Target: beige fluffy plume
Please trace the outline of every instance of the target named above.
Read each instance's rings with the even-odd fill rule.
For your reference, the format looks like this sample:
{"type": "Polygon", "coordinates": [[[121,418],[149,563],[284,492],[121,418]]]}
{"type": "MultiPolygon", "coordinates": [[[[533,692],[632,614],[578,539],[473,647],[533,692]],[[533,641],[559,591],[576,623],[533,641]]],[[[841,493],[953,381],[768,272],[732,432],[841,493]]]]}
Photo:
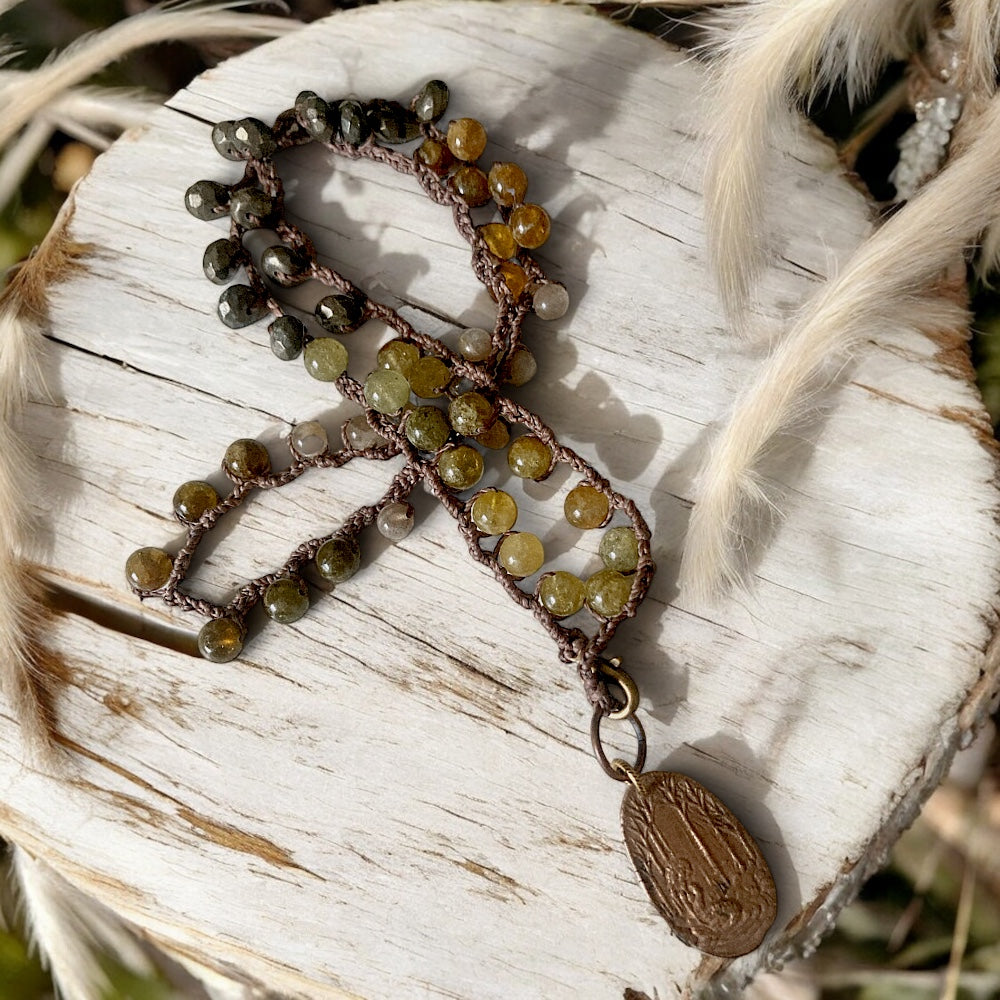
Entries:
{"type": "Polygon", "coordinates": [[[24,552],[29,548],[31,525],[26,512],[30,509],[33,461],[19,434],[18,423],[27,397],[44,393],[38,363],[45,348],[44,329],[46,322],[48,289],[51,283],[64,277],[80,266],[79,259],[85,248],[70,241],[66,230],[74,208],[71,195],[44,241],[27,261],[19,265],[0,295],[0,686],[13,706],[24,733],[28,750],[41,758],[51,753],[50,731],[51,727],[45,676],[35,638],[43,606],[38,586],[24,565],[24,552]]]}
{"type": "Polygon", "coordinates": [[[964,313],[935,294],[935,283],[976,241],[986,219],[1000,199],[1000,95],[987,105],[975,134],[962,153],[858,249],[838,277],[825,285],[806,305],[784,340],[773,351],[756,383],[737,404],[703,471],[698,500],[693,512],[682,571],[682,583],[688,595],[699,599],[743,582],[746,549],[768,495],[755,472],[775,435],[801,415],[813,393],[832,378],[831,366],[843,364],[852,348],[883,326],[911,326],[916,330],[953,327],[964,322],[964,313]]]}
{"type": "Polygon", "coordinates": [[[715,101],[709,114],[712,136],[705,191],[708,241],[723,303],[736,328],[747,330],[753,308],[757,281],[767,258],[765,195],[768,160],[775,136],[788,125],[795,107],[812,99],[823,87],[843,81],[852,99],[864,96],[887,61],[907,55],[932,21],[938,0],[756,0],[717,17],[713,23],[719,39],[714,46],[715,101]]]}

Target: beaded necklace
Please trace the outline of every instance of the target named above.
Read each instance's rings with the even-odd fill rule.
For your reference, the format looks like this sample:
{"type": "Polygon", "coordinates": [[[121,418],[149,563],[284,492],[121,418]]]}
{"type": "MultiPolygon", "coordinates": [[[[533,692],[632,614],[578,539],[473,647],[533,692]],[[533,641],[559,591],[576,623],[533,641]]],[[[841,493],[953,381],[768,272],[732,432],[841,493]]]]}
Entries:
{"type": "Polygon", "coordinates": [[[678,938],[710,954],[733,958],[758,946],[777,913],[773,879],[756,844],[722,802],[692,779],[672,772],[643,772],[647,740],[636,711],[640,694],[618,659],[604,656],[620,622],[635,615],[649,588],[654,570],[648,526],[639,510],[536,416],[508,396],[502,387],[523,385],[535,372],[535,359],[521,341],[526,317],[557,321],[569,308],[567,289],[548,278],[529,252],[547,242],[550,219],[543,207],[526,201],[527,177],[515,163],[494,163],[487,173],[476,164],[488,142],[484,125],[472,118],[455,119],[443,131],[436,125],[448,106],[448,87],[436,79],[426,84],[407,106],[388,100],[329,102],[307,90],[271,126],[252,118],[218,123],[211,139],[223,158],[246,163],[243,178],[233,184],[199,180],[185,194],[186,209],[201,220],[230,219],[230,235],[210,243],[202,261],[207,278],[225,287],[217,311],[224,325],[237,330],[272,316],[268,329],[272,353],[284,362],[300,358],[311,378],[330,383],[364,410],[342,426],[343,448],[332,449],[324,426],[312,420],[295,425],[289,437],[290,465],[274,472],[268,450],[257,440],[241,439],[228,446],[221,465],[233,488],[223,497],[207,481],[186,482],[174,494],[173,509],[188,535],[174,556],[155,546],[139,549],[126,560],[126,578],[141,599],[153,596],[207,618],[197,637],[202,656],[217,663],[232,660],[243,651],[248,617],[257,604],[278,625],[296,623],[310,608],[309,573],[328,586],[344,585],[362,566],[361,532],[372,524],[389,541],[402,540],[414,526],[410,492],[422,482],[454,519],[470,553],[553,636],[561,661],[576,667],[592,709],[591,738],[596,758],[608,776],[628,784],[621,812],[627,852],[652,900],[678,938]],[[374,300],[343,275],[319,262],[311,239],[284,216],[284,188],[274,160],[278,152],[314,141],[340,156],[378,161],[414,178],[434,202],[451,208],[456,228],[472,249],[472,269],[498,306],[494,330],[466,329],[459,335],[457,351],[417,330],[395,310],[374,300]],[[333,532],[301,543],[277,570],[245,583],[224,607],[181,589],[201,539],[255,491],[280,488],[312,469],[341,467],[355,459],[382,461],[398,457],[405,461],[379,500],[359,508],[333,532]],[[564,570],[542,572],[532,593],[521,585],[545,566],[544,545],[535,533],[514,530],[519,513],[514,497],[499,488],[475,490],[490,452],[505,452],[511,474],[524,480],[543,481],[562,463],[579,477],[564,499],[564,518],[584,533],[604,528],[598,548],[603,567],[585,580],[564,570]],[[377,352],[377,365],[361,382],[348,373],[349,353],[343,338],[375,318],[397,334],[377,352]],[[603,719],[628,720],[637,740],[636,761],[609,760],[602,745],[601,724],[603,719]],[[274,292],[310,280],[327,287],[308,324],[287,310],[274,292]],[[256,229],[275,232],[279,240],[253,261],[243,237],[256,229]],[[477,225],[471,212],[491,203],[500,217],[477,225]],[[597,624],[591,630],[565,622],[586,610],[597,624]],[[411,156],[394,147],[419,142],[411,156]],[[243,269],[247,281],[228,284],[243,269]]]}

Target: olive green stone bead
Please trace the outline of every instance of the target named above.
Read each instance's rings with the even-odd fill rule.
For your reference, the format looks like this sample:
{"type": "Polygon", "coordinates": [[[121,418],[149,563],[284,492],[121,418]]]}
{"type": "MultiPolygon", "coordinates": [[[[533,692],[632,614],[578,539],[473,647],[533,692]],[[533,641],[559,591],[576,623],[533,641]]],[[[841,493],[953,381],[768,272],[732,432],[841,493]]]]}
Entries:
{"type": "Polygon", "coordinates": [[[631,593],[631,580],[615,570],[603,569],[592,575],[586,582],[586,604],[598,617],[611,618],[621,613],[631,593]]]}
{"type": "Polygon", "coordinates": [[[513,497],[504,491],[491,488],[480,492],[472,500],[469,510],[472,521],[480,531],[489,536],[504,534],[512,528],[516,521],[518,513],[517,504],[513,497]]]}
{"type": "Polygon", "coordinates": [[[477,442],[492,450],[501,450],[507,447],[510,441],[510,435],[509,428],[503,420],[497,419],[486,432],[476,436],[477,442]]]}
{"type": "Polygon", "coordinates": [[[449,403],[448,415],[452,428],[459,434],[465,436],[473,436],[484,433],[495,420],[496,414],[494,404],[479,392],[471,391],[458,396],[449,403]]]}
{"type": "Polygon", "coordinates": [[[526,532],[514,532],[504,537],[497,549],[497,559],[500,565],[513,577],[520,579],[531,575],[539,570],[544,563],[544,549],[541,541],[536,535],[526,532]]]}
{"type": "Polygon", "coordinates": [[[368,375],[364,384],[364,395],[369,406],[382,414],[394,414],[399,412],[410,399],[410,386],[405,376],[399,372],[391,369],[377,369],[368,375]]]}
{"type": "Polygon", "coordinates": [[[185,206],[191,215],[200,220],[210,220],[227,214],[229,209],[230,195],[229,186],[209,180],[200,180],[191,185],[185,193],[185,206]]]}
{"type": "Polygon", "coordinates": [[[625,574],[633,573],[636,569],[638,562],[638,539],[632,527],[622,526],[611,528],[606,532],[601,540],[599,548],[599,554],[605,566],[609,569],[625,574]]]}
{"type": "Polygon", "coordinates": [[[332,114],[330,106],[327,102],[312,91],[303,91],[297,97],[295,103],[295,113],[300,123],[313,139],[320,141],[327,142],[332,139],[336,128],[336,123],[331,121],[332,114]]]}
{"type": "Polygon", "coordinates": [[[444,394],[451,379],[451,371],[442,359],[432,356],[426,356],[418,359],[412,366],[408,376],[411,387],[414,393],[421,398],[438,398],[444,394]]]}
{"type": "Polygon", "coordinates": [[[253,439],[238,439],[228,446],[223,461],[224,469],[237,479],[248,479],[269,473],[271,467],[269,454],[265,446],[261,443],[253,439]]]}
{"type": "Polygon", "coordinates": [[[528,348],[518,346],[508,360],[505,366],[505,381],[515,387],[521,387],[531,380],[537,372],[537,362],[533,354],[528,348]]]}
{"type": "Polygon", "coordinates": [[[458,445],[442,451],[437,458],[437,468],[442,481],[451,488],[460,491],[473,487],[483,475],[484,465],[482,455],[475,449],[466,445],[458,445]]]}
{"type": "Polygon", "coordinates": [[[581,484],[571,489],[564,502],[564,514],[568,522],[575,527],[582,529],[592,529],[600,526],[607,520],[610,510],[609,500],[602,492],[587,484],[581,484]]]}
{"type": "Polygon", "coordinates": [[[173,560],[164,550],[154,547],[146,547],[133,552],[127,559],[125,568],[127,581],[135,588],[144,591],[154,591],[164,587],[173,569],[173,560]]]}
{"type": "Polygon", "coordinates": [[[364,107],[356,100],[344,100],[338,105],[340,135],[344,142],[353,146],[359,146],[370,136],[370,128],[364,107]]]}
{"type": "Polygon", "coordinates": [[[512,442],[508,451],[508,464],[512,472],[518,477],[535,480],[543,478],[548,472],[552,463],[552,453],[550,447],[533,435],[525,435],[512,442]]]}
{"type": "Polygon", "coordinates": [[[198,635],[198,646],[202,656],[211,662],[224,663],[233,660],[243,651],[244,631],[238,622],[229,618],[216,618],[208,621],[201,629],[198,635]]]}
{"type": "Polygon", "coordinates": [[[303,359],[306,370],[315,379],[326,382],[334,381],[346,371],[349,358],[347,349],[338,341],[333,338],[321,337],[310,341],[304,348],[303,359]]]}
{"type": "Polygon", "coordinates": [[[539,581],[536,590],[536,594],[541,605],[555,617],[562,618],[575,614],[583,607],[586,597],[586,587],[583,581],[573,574],[565,571],[558,571],[544,575],[539,581]]]}
{"type": "Polygon", "coordinates": [[[212,485],[204,481],[189,481],[178,487],[173,496],[172,504],[175,515],[182,521],[190,523],[198,521],[204,513],[218,505],[220,501],[219,494],[212,485]]]}
{"type": "Polygon", "coordinates": [[[290,578],[282,578],[269,585],[263,596],[263,605],[266,612],[271,619],[280,624],[291,624],[302,618],[308,610],[310,605],[308,589],[303,581],[290,578]]]}
{"type": "Polygon", "coordinates": [[[263,191],[252,187],[237,189],[232,193],[229,206],[230,215],[237,224],[247,229],[266,228],[277,222],[278,214],[276,200],[263,191]]]}
{"type": "Polygon", "coordinates": [[[417,406],[406,416],[405,433],[410,443],[420,451],[435,452],[445,445],[450,435],[451,429],[444,413],[440,408],[432,405],[417,406]]]}
{"type": "Polygon", "coordinates": [[[305,342],[306,332],[304,324],[295,317],[283,315],[273,321],[268,327],[270,347],[275,356],[284,361],[295,360],[301,353],[305,342]]]}
{"type": "Polygon", "coordinates": [[[217,313],[222,322],[231,329],[241,329],[261,320],[268,312],[266,300],[247,284],[235,284],[228,287],[221,293],[217,308],[217,313]]]}
{"type": "Polygon", "coordinates": [[[321,299],[315,307],[314,312],[316,319],[323,328],[332,333],[347,333],[356,328],[362,321],[364,309],[364,303],[358,296],[350,294],[332,294],[321,299]]]}
{"type": "Polygon", "coordinates": [[[352,577],[361,566],[361,548],[355,536],[338,535],[323,544],[318,551],[315,558],[317,570],[324,579],[334,583],[341,583],[352,577]]]}
{"type": "Polygon", "coordinates": [[[447,108],[450,96],[448,87],[443,81],[435,79],[429,81],[423,86],[414,99],[412,105],[414,114],[417,120],[424,123],[436,121],[442,116],[447,108]]]}
{"type": "Polygon", "coordinates": [[[372,101],[368,108],[368,121],[372,131],[379,139],[388,144],[402,144],[413,140],[420,136],[420,125],[413,112],[396,102],[383,100],[372,101]]]}
{"type": "Polygon", "coordinates": [[[302,254],[283,244],[277,244],[266,249],[262,254],[260,260],[260,269],[268,277],[282,285],[289,286],[300,284],[307,279],[310,266],[310,260],[302,254]]]}
{"type": "Polygon", "coordinates": [[[420,358],[420,351],[416,345],[400,339],[394,339],[386,344],[378,351],[377,360],[379,367],[394,370],[407,377],[413,365],[420,358]]]}
{"type": "Polygon", "coordinates": [[[218,239],[207,246],[203,258],[203,269],[207,278],[215,284],[226,284],[248,260],[248,256],[240,241],[232,239],[218,239]]]}

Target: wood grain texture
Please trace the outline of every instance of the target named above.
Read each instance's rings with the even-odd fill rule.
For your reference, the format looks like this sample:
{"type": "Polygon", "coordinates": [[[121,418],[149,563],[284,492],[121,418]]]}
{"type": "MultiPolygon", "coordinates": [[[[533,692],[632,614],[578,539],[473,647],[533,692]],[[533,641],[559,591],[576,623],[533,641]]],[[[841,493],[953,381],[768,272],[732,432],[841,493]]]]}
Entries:
{"type": "MultiPolygon", "coordinates": [[[[33,404],[26,422],[42,464],[36,560],[62,596],[49,633],[70,767],[59,776],[26,768],[8,711],[0,717],[0,830],[125,915],[175,955],[297,997],[611,998],[633,991],[667,998],[712,981],[719,990],[819,935],[894,838],[988,705],[996,685],[994,600],[998,589],[996,456],[963,349],[963,331],[937,339],[881,328],[844,370],[816,416],[775,453],[768,473],[784,486],[781,511],[755,568],[753,595],[712,608],[690,606],[673,585],[697,468],[715,426],[754,371],[758,356],[728,336],[704,266],[698,93],[703,71],[685,55],[573,8],[419,1],[350,11],[203,74],[145,128],[103,155],[80,193],[71,235],[92,245],[86,273],[53,290],[52,347],[45,361],[51,397],[33,404]],[[192,623],[151,603],[140,609],[121,581],[130,550],[180,538],[169,504],[178,483],[213,474],[231,439],[260,436],[278,458],[291,421],[319,417],[333,433],[351,411],[327,388],[269,354],[264,327],[229,332],[213,314],[219,290],[201,277],[200,255],[221,227],[188,217],[181,196],[194,179],[237,177],[209,144],[209,122],[249,114],[269,119],[307,87],[329,95],[406,96],[433,75],[453,86],[452,115],[480,116],[491,133],[487,158],[518,160],[555,223],[542,263],[568,286],[574,305],[566,319],[528,332],[540,374],[517,395],[642,506],[652,524],[659,571],[648,601],[613,646],[640,685],[653,767],[688,772],[721,797],[759,842],[776,878],[780,905],[774,933],[756,953],[732,964],[705,959],[670,935],[632,871],[617,828],[621,789],[603,775],[587,751],[588,706],[545,635],[468,556],[449,518],[423,497],[416,531],[395,548],[369,540],[367,566],[290,628],[262,628],[241,661],[215,666],[194,657],[192,623]]],[[[340,163],[313,151],[289,157],[291,204],[330,262],[433,334],[491,320],[493,307],[468,270],[468,249],[411,180],[371,165],[340,163]]],[[[775,316],[788,311],[868,232],[867,210],[823,142],[805,132],[779,157],[772,179],[776,230],[786,234],[767,284],[775,316]]],[[[214,597],[279,563],[291,548],[380,494],[390,470],[379,464],[312,476],[251,504],[199,566],[196,589],[214,597]]],[[[597,541],[564,532],[559,481],[518,492],[526,521],[569,569],[594,565],[597,541]]],[[[350,345],[361,375],[385,332],[366,327],[350,345]]]]}

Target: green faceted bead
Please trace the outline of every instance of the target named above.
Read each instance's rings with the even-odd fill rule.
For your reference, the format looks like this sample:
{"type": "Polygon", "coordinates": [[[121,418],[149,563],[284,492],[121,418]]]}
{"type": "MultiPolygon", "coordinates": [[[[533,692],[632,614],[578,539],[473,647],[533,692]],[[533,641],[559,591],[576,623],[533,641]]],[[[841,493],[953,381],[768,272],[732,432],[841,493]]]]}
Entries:
{"type": "Polygon", "coordinates": [[[400,373],[391,369],[377,369],[370,373],[364,384],[364,395],[369,406],[383,414],[397,414],[410,400],[410,387],[406,378],[400,373]]]}
{"type": "Polygon", "coordinates": [[[212,282],[218,284],[226,284],[247,261],[248,256],[240,241],[232,239],[219,239],[208,245],[203,256],[203,269],[206,276],[212,282]]]}
{"type": "Polygon", "coordinates": [[[592,529],[598,527],[607,520],[610,509],[609,500],[602,492],[584,482],[571,490],[564,501],[564,513],[567,521],[575,527],[582,529],[592,529]]]}
{"type": "Polygon", "coordinates": [[[511,576],[520,579],[531,575],[539,570],[544,563],[544,549],[541,541],[534,534],[526,532],[514,532],[504,537],[497,549],[497,561],[511,576]]]}
{"type": "Polygon", "coordinates": [[[420,358],[420,352],[416,345],[400,339],[394,339],[386,344],[378,351],[377,358],[379,367],[397,371],[407,377],[413,365],[420,358]]]}
{"type": "Polygon", "coordinates": [[[230,198],[229,186],[209,180],[200,180],[191,185],[185,193],[185,208],[196,218],[202,220],[208,220],[220,217],[228,213],[230,198]]]}
{"type": "Polygon", "coordinates": [[[483,475],[484,465],[482,455],[472,447],[465,445],[460,445],[448,448],[440,453],[437,458],[437,466],[440,477],[445,484],[453,489],[461,491],[473,487],[483,475]]]}
{"type": "Polygon", "coordinates": [[[202,656],[211,662],[222,663],[235,659],[243,650],[244,631],[239,623],[229,618],[216,618],[208,621],[201,629],[198,636],[198,645],[202,656]]]}
{"type": "Polygon", "coordinates": [[[413,110],[417,120],[424,123],[438,120],[444,113],[447,108],[449,100],[449,89],[443,81],[435,79],[427,82],[413,100],[413,110]]]}
{"type": "Polygon", "coordinates": [[[255,439],[237,439],[227,448],[223,461],[224,468],[234,477],[238,479],[248,479],[267,474],[270,470],[270,458],[265,446],[255,439]]]}
{"type": "Polygon", "coordinates": [[[466,436],[473,436],[484,433],[495,420],[496,411],[492,402],[478,392],[470,391],[457,396],[449,405],[448,415],[453,429],[459,434],[466,436]]]}
{"type": "Polygon", "coordinates": [[[550,447],[533,435],[525,435],[515,440],[510,446],[508,453],[508,464],[512,472],[518,477],[534,480],[538,480],[544,477],[548,472],[552,463],[552,453],[550,447]]]}
{"type": "Polygon", "coordinates": [[[315,558],[317,570],[324,579],[334,583],[344,582],[355,574],[361,565],[361,550],[357,539],[352,536],[338,535],[323,544],[318,551],[315,558]]]}
{"type": "Polygon", "coordinates": [[[570,572],[559,571],[542,576],[535,591],[540,602],[554,617],[561,618],[575,614],[583,607],[586,597],[586,587],[583,581],[570,572]]]}
{"type": "Polygon", "coordinates": [[[127,579],[131,586],[141,591],[154,591],[164,587],[173,569],[173,560],[164,550],[153,547],[146,547],[133,552],[127,559],[125,569],[127,579]]]}
{"type": "Polygon", "coordinates": [[[406,437],[414,447],[421,451],[435,452],[444,446],[450,435],[450,427],[443,411],[437,407],[432,405],[417,406],[406,416],[405,431],[406,437]]]}
{"type": "Polygon", "coordinates": [[[496,419],[487,431],[476,436],[477,442],[492,450],[502,450],[508,446],[510,439],[509,427],[500,419],[496,419]]]}
{"type": "Polygon", "coordinates": [[[273,321],[268,327],[270,346],[275,356],[284,361],[293,360],[301,354],[304,344],[306,332],[304,324],[295,317],[283,315],[273,321]]]}
{"type": "Polygon", "coordinates": [[[315,379],[326,382],[334,381],[347,370],[349,357],[347,349],[338,341],[333,338],[321,337],[310,341],[304,348],[303,357],[306,370],[315,379]]]}
{"type": "Polygon", "coordinates": [[[636,570],[638,562],[638,541],[634,530],[630,527],[621,526],[612,528],[606,532],[601,540],[599,548],[599,554],[606,568],[625,574],[631,573],[636,570]]]}
{"type": "Polygon", "coordinates": [[[180,520],[190,523],[198,521],[205,512],[217,506],[220,501],[219,494],[211,484],[203,481],[189,481],[178,487],[173,496],[173,509],[175,514],[180,520]]]}
{"type": "Polygon", "coordinates": [[[475,496],[469,508],[472,521],[480,531],[489,536],[504,534],[512,528],[517,519],[518,509],[515,499],[504,491],[491,488],[482,491],[475,496]]]}
{"type": "Polygon", "coordinates": [[[315,317],[322,327],[332,333],[346,333],[351,331],[359,325],[363,317],[364,303],[359,297],[351,294],[332,294],[321,299],[317,304],[314,311],[315,317]]]}
{"type": "Polygon", "coordinates": [[[345,100],[340,102],[338,107],[340,126],[340,135],[344,142],[353,146],[359,146],[370,136],[370,129],[364,107],[356,100],[345,100]]]}
{"type": "Polygon", "coordinates": [[[242,284],[235,284],[228,287],[221,293],[217,309],[218,316],[226,326],[232,329],[240,329],[259,321],[268,313],[266,300],[248,285],[242,284]]]}
{"type": "Polygon", "coordinates": [[[266,249],[261,255],[260,264],[261,271],[268,277],[282,285],[289,286],[297,285],[307,280],[310,261],[302,254],[283,244],[277,244],[266,249]]]}
{"type": "Polygon", "coordinates": [[[277,205],[274,198],[258,188],[248,187],[236,190],[232,193],[229,206],[230,215],[237,224],[247,229],[266,228],[274,224],[278,217],[277,205]]]}
{"type": "Polygon", "coordinates": [[[614,570],[604,569],[592,575],[586,582],[586,604],[597,615],[604,618],[612,618],[622,611],[631,593],[631,583],[629,578],[614,570]]]}
{"type": "Polygon", "coordinates": [[[302,618],[308,610],[310,605],[308,589],[304,581],[288,578],[282,578],[269,585],[263,596],[264,609],[270,618],[280,624],[291,624],[302,618]]]}

